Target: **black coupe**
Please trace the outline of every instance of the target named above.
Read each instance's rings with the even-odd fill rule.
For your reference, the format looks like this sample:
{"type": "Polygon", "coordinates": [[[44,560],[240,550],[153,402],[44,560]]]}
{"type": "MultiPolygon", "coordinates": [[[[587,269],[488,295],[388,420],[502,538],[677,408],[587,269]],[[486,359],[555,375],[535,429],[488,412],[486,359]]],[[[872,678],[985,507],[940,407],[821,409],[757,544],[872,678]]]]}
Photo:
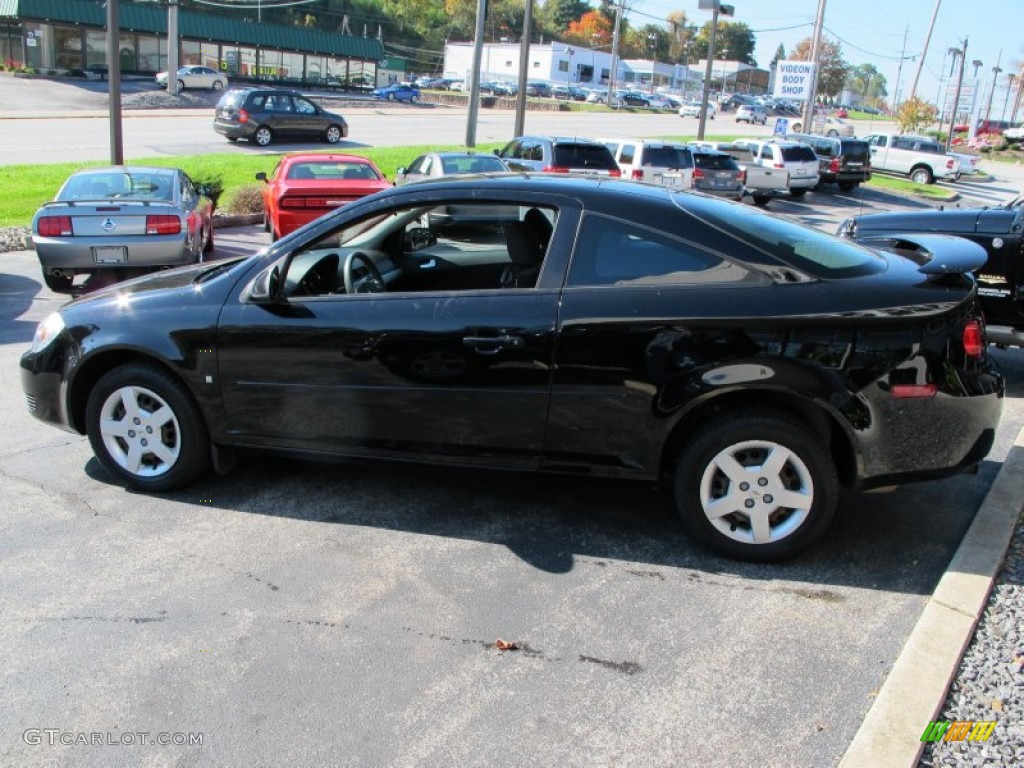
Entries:
{"type": "Polygon", "coordinates": [[[664,480],[687,529],[702,542],[729,556],[769,561],[791,555],[823,533],[833,515],[840,482],[857,489],[971,469],[990,451],[1002,405],[1004,381],[988,357],[974,281],[965,275],[985,258],[974,245],[950,238],[914,261],[845,241],[738,204],[626,181],[523,174],[444,180],[399,187],[361,199],[298,230],[250,258],[173,270],[125,283],[72,302],[42,322],[20,370],[30,410],[38,419],[88,436],[97,458],[119,483],[153,493],[181,487],[243,448],[302,455],[374,458],[664,480]],[[430,230],[434,210],[465,205],[494,211],[467,226],[430,230]]]}

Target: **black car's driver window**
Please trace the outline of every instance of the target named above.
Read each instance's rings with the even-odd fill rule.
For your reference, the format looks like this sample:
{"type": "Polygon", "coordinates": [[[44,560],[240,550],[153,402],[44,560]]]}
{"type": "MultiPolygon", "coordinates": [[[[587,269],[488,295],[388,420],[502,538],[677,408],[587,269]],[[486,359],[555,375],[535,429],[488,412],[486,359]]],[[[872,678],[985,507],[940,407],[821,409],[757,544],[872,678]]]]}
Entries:
{"type": "Polygon", "coordinates": [[[397,209],[352,222],[321,237],[297,251],[288,270],[284,291],[291,298],[373,292],[473,291],[535,288],[558,214],[549,207],[469,200],[440,206],[420,206],[397,209]]]}
{"type": "Polygon", "coordinates": [[[567,285],[573,287],[641,284],[679,284],[740,281],[749,273],[734,263],[661,233],[628,224],[622,221],[596,215],[587,215],[583,221],[571,264],[567,285]]]}

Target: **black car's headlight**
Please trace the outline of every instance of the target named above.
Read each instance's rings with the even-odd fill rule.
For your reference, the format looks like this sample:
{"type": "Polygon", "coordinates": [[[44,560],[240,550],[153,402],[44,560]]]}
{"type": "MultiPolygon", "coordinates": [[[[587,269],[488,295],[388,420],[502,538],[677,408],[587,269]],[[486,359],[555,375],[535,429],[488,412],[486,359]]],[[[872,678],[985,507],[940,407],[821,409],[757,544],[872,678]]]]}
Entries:
{"type": "Polygon", "coordinates": [[[837,236],[855,240],[857,228],[857,219],[854,217],[849,217],[842,221],[838,226],[836,232],[837,236]]]}
{"type": "Polygon", "coordinates": [[[54,312],[37,325],[31,348],[31,352],[38,353],[45,349],[65,327],[63,319],[59,312],[54,312]]]}

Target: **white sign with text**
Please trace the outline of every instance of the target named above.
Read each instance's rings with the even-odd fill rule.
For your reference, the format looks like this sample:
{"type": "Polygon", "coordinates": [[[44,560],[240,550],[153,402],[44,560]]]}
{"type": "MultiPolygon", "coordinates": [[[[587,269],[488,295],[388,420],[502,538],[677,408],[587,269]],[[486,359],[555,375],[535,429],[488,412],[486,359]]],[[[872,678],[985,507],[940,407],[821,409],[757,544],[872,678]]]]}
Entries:
{"type": "Polygon", "coordinates": [[[778,61],[774,84],[773,97],[790,100],[806,100],[810,97],[815,63],[804,61],[778,61]]]}

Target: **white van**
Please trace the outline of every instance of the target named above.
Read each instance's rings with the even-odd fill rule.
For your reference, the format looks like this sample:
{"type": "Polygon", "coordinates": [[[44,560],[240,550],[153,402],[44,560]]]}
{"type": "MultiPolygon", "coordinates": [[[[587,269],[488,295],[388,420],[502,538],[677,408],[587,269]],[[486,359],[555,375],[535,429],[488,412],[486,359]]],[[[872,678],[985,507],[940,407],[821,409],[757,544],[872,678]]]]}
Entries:
{"type": "Polygon", "coordinates": [[[608,148],[619,167],[623,178],[648,182],[676,188],[690,189],[692,185],[694,162],[691,150],[685,143],[651,140],[606,138],[597,140],[608,148]]]}

